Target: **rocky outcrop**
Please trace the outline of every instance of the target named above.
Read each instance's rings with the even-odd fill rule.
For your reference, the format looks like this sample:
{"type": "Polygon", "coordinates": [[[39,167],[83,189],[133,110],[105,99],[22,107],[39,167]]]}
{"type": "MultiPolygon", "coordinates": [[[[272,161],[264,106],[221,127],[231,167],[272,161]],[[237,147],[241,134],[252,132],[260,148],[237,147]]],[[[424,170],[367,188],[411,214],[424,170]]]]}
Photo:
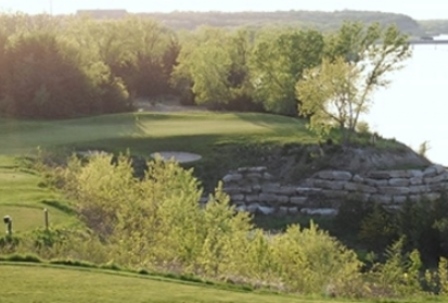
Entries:
{"type": "Polygon", "coordinates": [[[282,184],[272,175],[268,172],[266,167],[253,167],[241,168],[228,174],[223,178],[224,186],[224,191],[228,193],[238,210],[267,215],[296,215],[300,214],[327,215],[335,215],[340,204],[347,199],[355,199],[361,202],[381,204],[392,209],[398,208],[406,201],[434,200],[439,198],[444,191],[448,189],[448,171],[445,167],[438,165],[431,165],[425,169],[372,171],[363,175],[340,170],[326,170],[317,172],[312,176],[296,184],[282,184]]]}

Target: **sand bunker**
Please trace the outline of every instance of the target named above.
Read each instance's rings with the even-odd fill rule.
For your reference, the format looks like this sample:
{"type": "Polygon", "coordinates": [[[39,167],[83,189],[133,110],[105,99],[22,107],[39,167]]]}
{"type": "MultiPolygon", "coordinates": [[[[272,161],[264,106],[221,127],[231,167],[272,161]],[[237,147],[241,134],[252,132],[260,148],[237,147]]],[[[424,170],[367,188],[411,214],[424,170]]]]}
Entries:
{"type": "Polygon", "coordinates": [[[151,154],[151,157],[155,158],[158,156],[165,160],[174,160],[178,162],[179,163],[188,163],[197,161],[202,159],[202,156],[196,154],[185,152],[180,152],[164,151],[162,152],[158,152],[151,154]]]}

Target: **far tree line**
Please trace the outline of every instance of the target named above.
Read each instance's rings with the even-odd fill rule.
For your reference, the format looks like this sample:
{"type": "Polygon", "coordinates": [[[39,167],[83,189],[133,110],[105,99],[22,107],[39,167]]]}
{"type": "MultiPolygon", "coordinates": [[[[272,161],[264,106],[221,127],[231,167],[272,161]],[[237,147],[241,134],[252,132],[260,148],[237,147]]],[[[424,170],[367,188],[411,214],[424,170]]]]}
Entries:
{"type": "Polygon", "coordinates": [[[351,130],[356,126],[360,113],[368,110],[372,93],[379,87],[387,85],[387,73],[400,67],[402,61],[411,55],[407,37],[394,26],[383,27],[376,23],[366,25],[356,22],[347,22],[330,33],[304,28],[265,27],[260,29],[242,28],[232,30],[203,26],[194,31],[173,31],[152,19],[134,16],[118,20],[96,20],[80,17],[26,16],[28,15],[0,15],[0,114],[15,117],[38,118],[61,118],[128,111],[136,98],[160,98],[167,95],[177,95],[184,104],[201,104],[213,109],[244,111],[261,111],[277,114],[310,118],[311,127],[322,133],[335,125],[351,130]]]}

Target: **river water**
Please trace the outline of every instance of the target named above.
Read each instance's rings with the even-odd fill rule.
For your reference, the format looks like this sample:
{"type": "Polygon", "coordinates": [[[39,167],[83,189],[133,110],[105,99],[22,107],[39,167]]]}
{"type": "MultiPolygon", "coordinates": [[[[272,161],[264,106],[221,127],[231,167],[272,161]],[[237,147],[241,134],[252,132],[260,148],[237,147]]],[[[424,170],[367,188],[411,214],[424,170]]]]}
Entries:
{"type": "MultiPolygon", "coordinates": [[[[389,138],[395,138],[417,151],[421,142],[428,141],[430,148],[427,153],[427,157],[434,162],[448,166],[448,45],[414,45],[413,56],[404,63],[404,68],[391,74],[389,78],[392,82],[388,88],[379,91],[373,96],[374,104],[364,120],[368,122],[372,130],[376,131],[384,137],[389,138]]],[[[438,38],[448,39],[448,36],[438,38]]]]}

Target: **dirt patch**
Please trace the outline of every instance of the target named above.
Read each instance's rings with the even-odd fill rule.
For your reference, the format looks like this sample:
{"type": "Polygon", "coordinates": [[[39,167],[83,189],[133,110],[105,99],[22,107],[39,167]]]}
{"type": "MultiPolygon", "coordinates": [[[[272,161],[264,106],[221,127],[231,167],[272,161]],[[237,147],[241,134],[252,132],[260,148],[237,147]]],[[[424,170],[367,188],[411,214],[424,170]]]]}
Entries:
{"type": "Polygon", "coordinates": [[[162,152],[158,152],[151,154],[151,157],[156,158],[156,157],[160,157],[164,160],[166,161],[173,160],[179,163],[189,163],[198,161],[202,159],[201,155],[186,152],[172,151],[164,151],[162,152]]]}

